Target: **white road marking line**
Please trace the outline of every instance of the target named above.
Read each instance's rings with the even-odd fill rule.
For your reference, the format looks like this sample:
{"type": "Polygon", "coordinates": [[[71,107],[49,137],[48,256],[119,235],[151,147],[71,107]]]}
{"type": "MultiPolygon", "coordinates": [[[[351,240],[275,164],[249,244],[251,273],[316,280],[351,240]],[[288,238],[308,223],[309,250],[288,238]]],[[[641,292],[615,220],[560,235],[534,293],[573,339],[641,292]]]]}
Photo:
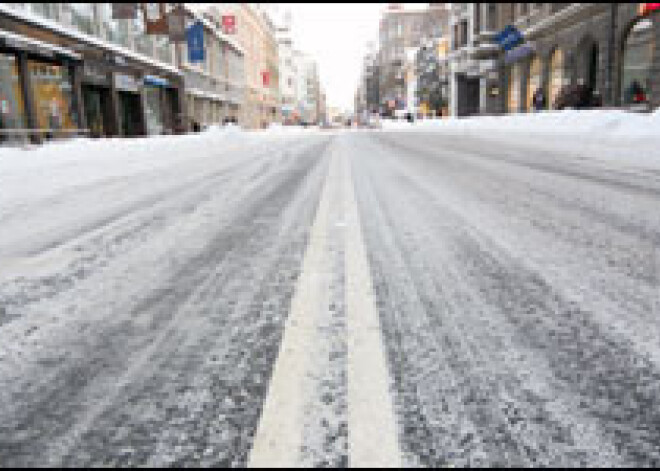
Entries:
{"type": "Polygon", "coordinates": [[[349,465],[353,467],[369,467],[373,468],[402,467],[402,462],[395,415],[390,390],[390,376],[388,371],[367,257],[362,235],[351,170],[347,155],[343,153],[340,158],[344,167],[344,192],[347,222],[345,261],[346,273],[346,296],[348,347],[348,409],[349,465]]]}
{"type": "Polygon", "coordinates": [[[303,412],[309,394],[308,390],[310,382],[307,378],[316,331],[318,314],[323,307],[319,305],[319,301],[328,298],[320,291],[326,286],[318,278],[329,270],[326,245],[331,182],[336,178],[332,172],[336,170],[332,159],[311,232],[303,263],[302,271],[298,280],[289,315],[286,323],[282,342],[273,372],[260,420],[249,457],[248,467],[300,467],[300,457],[303,440],[304,417],[303,412]]]}
{"type": "Polygon", "coordinates": [[[248,461],[248,467],[300,467],[304,422],[303,411],[310,394],[309,369],[313,364],[310,360],[317,334],[317,318],[328,307],[320,305],[321,300],[327,299],[327,285],[320,277],[327,275],[330,268],[327,243],[329,208],[332,190],[343,184],[342,213],[346,215],[346,249],[345,253],[347,326],[348,334],[348,360],[347,364],[349,463],[350,467],[401,467],[401,455],[397,435],[397,427],[389,387],[389,379],[366,253],[362,237],[348,158],[339,152],[335,142],[326,180],[306,251],[301,274],[298,280],[282,342],[248,461]]]}

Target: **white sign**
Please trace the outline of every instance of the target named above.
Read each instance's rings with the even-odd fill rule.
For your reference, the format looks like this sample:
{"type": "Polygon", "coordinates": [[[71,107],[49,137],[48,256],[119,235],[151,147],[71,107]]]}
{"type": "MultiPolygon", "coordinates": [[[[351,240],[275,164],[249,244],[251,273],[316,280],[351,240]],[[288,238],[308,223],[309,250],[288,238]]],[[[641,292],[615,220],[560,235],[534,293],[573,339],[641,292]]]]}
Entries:
{"type": "Polygon", "coordinates": [[[160,3],[146,3],[145,6],[146,17],[147,21],[152,22],[156,22],[161,19],[160,12],[160,3]]]}
{"type": "Polygon", "coordinates": [[[134,77],[126,74],[116,73],[114,76],[115,86],[118,90],[135,92],[139,92],[139,81],[134,77]]]}

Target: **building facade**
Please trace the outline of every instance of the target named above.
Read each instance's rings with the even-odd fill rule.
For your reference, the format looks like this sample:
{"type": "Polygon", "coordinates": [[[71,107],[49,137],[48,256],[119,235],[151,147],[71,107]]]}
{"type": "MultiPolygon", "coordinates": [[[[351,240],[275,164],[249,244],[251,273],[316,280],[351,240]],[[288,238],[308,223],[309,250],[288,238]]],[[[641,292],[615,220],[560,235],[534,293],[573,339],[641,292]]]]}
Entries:
{"type": "Polygon", "coordinates": [[[417,10],[404,9],[395,4],[390,6],[381,19],[379,30],[379,91],[381,104],[387,114],[392,114],[395,109],[407,109],[406,98],[406,76],[405,71],[407,60],[405,51],[411,48],[418,48],[425,39],[440,36],[440,30],[446,27],[449,15],[446,4],[441,3],[429,4],[425,9],[417,10]]]}
{"type": "Polygon", "coordinates": [[[277,29],[278,52],[279,56],[280,84],[281,115],[284,124],[294,124],[299,121],[299,117],[296,111],[297,84],[296,86],[297,73],[294,55],[293,41],[291,35],[291,31],[289,27],[282,27],[277,29]]]}
{"type": "Polygon", "coordinates": [[[660,52],[656,45],[660,36],[659,11],[657,4],[633,3],[487,3],[483,4],[453,4],[451,20],[452,50],[450,57],[451,79],[451,110],[457,116],[528,112],[534,109],[533,97],[536,91],[542,91],[541,108],[550,110],[567,105],[567,98],[578,89],[587,97],[580,106],[621,107],[644,111],[657,108],[660,103],[660,52]],[[520,33],[523,39],[507,51],[497,42],[497,35],[513,25],[520,33]]]}
{"type": "Polygon", "coordinates": [[[220,22],[223,15],[233,15],[236,23],[236,40],[243,50],[244,54],[245,96],[241,122],[247,127],[253,129],[269,127],[270,123],[281,121],[281,113],[279,99],[279,62],[277,41],[275,35],[275,27],[264,10],[260,8],[258,4],[236,3],[215,4],[206,10],[216,21],[220,22]]]}
{"type": "Polygon", "coordinates": [[[135,136],[185,131],[184,116],[183,76],[176,66],[174,46],[166,35],[146,35],[140,10],[133,19],[118,20],[112,19],[112,4],[46,4],[22,3],[18,4],[0,4],[0,112],[0,139],[9,140],[28,137],[35,141],[74,134],[86,134],[94,136],[135,136]]]}
{"type": "Polygon", "coordinates": [[[204,32],[203,46],[204,52],[203,61],[190,62],[186,44],[177,44],[178,65],[184,76],[186,103],[186,118],[189,129],[199,129],[211,125],[232,122],[240,125],[240,111],[244,102],[245,87],[244,74],[244,52],[241,46],[231,37],[223,33],[220,25],[210,16],[193,10],[186,6],[186,22],[188,27],[198,21],[202,24],[204,32]]]}
{"type": "Polygon", "coordinates": [[[503,56],[501,66],[505,99],[501,106],[504,112],[531,112],[533,92],[539,87],[547,97],[544,108],[551,109],[555,108],[562,89],[578,85],[584,86],[606,107],[622,107],[645,110],[657,108],[660,104],[660,54],[656,45],[660,36],[660,17],[658,9],[649,10],[644,3],[566,3],[562,4],[504,4],[500,7],[503,23],[516,25],[525,39],[522,45],[503,56]]]}

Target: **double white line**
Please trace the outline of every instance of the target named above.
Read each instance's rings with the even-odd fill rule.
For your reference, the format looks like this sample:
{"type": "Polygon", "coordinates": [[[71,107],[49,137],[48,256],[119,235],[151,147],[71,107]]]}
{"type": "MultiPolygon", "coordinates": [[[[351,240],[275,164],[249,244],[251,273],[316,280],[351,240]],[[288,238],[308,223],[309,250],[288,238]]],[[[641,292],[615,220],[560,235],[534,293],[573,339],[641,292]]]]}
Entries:
{"type": "Polygon", "coordinates": [[[401,455],[397,435],[397,429],[390,391],[390,383],[367,258],[362,235],[347,152],[341,152],[342,142],[340,136],[333,144],[329,170],[313,225],[300,276],[298,280],[282,342],[248,463],[248,467],[299,467],[303,440],[304,408],[311,393],[309,378],[312,352],[318,333],[316,322],[325,307],[319,301],[327,298],[327,284],[318,282],[318,278],[330,268],[327,244],[328,230],[328,215],[333,189],[341,188],[343,211],[346,223],[345,257],[347,334],[348,338],[347,383],[349,466],[354,467],[401,467],[401,455]]]}

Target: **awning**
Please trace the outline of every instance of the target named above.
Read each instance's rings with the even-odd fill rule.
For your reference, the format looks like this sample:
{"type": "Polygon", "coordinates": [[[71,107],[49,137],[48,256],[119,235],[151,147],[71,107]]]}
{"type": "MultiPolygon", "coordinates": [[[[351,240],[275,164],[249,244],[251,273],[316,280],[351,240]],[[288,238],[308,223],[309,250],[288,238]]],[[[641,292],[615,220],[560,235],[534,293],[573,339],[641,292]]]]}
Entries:
{"type": "Polygon", "coordinates": [[[50,44],[12,32],[0,30],[0,43],[7,47],[14,48],[52,58],[57,55],[64,56],[79,61],[83,59],[78,53],[66,48],[50,44]]]}

